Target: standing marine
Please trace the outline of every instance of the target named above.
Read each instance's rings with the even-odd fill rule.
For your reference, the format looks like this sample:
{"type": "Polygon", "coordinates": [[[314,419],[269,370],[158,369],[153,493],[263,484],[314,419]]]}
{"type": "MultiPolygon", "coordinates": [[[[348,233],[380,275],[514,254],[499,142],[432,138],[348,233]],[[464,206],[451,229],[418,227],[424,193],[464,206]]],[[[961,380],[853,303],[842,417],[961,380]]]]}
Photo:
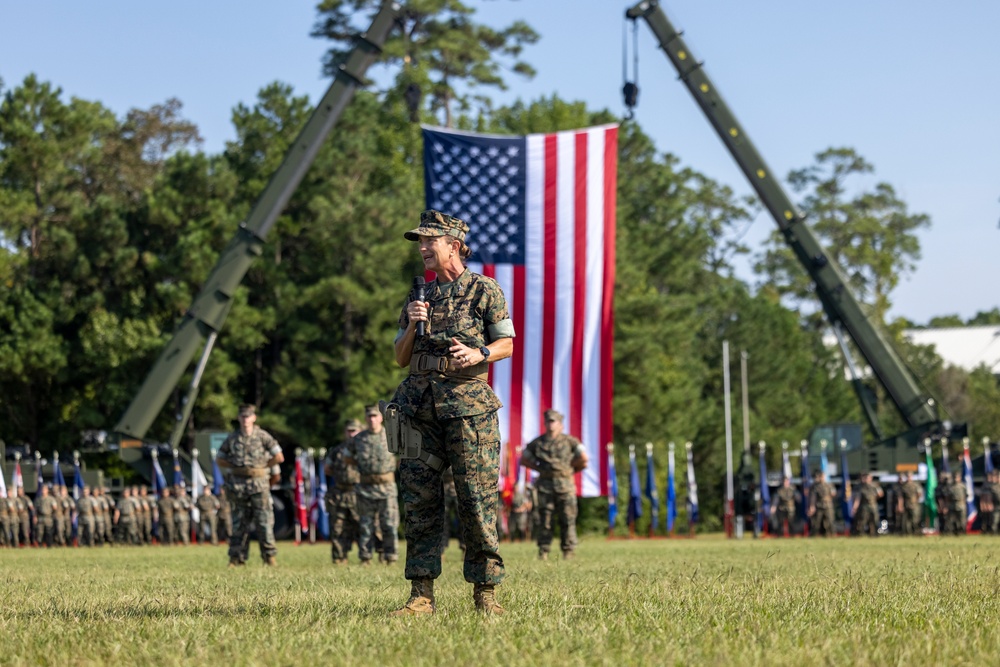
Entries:
{"type": "MultiPolygon", "coordinates": [[[[360,531],[360,524],[355,486],[360,482],[360,476],[356,465],[352,465],[348,447],[351,439],[362,430],[362,424],[356,419],[348,419],[345,424],[345,440],[328,450],[324,464],[324,473],[332,479],[325,498],[330,523],[331,559],[334,564],[345,564],[353,541],[359,540],[360,531]]],[[[361,549],[359,541],[359,554],[361,549]]]]}
{"type": "Polygon", "coordinates": [[[276,547],[273,530],[274,521],[273,506],[270,489],[271,468],[283,462],[284,458],[280,445],[271,434],[256,425],[256,406],[245,404],[240,406],[238,414],[239,428],[230,434],[220,447],[217,456],[218,465],[226,477],[226,492],[232,508],[233,518],[233,528],[229,548],[229,567],[245,565],[248,549],[251,526],[255,526],[264,564],[271,566],[276,565],[276,547]]]}
{"type": "Polygon", "coordinates": [[[914,481],[908,473],[902,473],[900,478],[899,497],[897,504],[897,510],[901,516],[902,522],[902,535],[914,535],[920,530],[923,499],[923,490],[920,484],[914,481]]]}
{"type": "Polygon", "coordinates": [[[359,556],[362,565],[369,565],[372,557],[371,546],[374,536],[376,517],[382,530],[382,560],[388,564],[398,561],[397,537],[399,518],[397,485],[395,479],[396,459],[388,450],[386,433],[383,424],[383,417],[377,406],[371,405],[364,408],[368,428],[356,434],[347,444],[347,464],[356,466],[359,474],[359,481],[355,486],[360,527],[359,556]]]}
{"type": "Polygon", "coordinates": [[[464,579],[473,585],[473,602],[480,612],[498,614],[505,612],[495,598],[495,588],[506,576],[496,529],[500,444],[498,413],[501,403],[487,383],[489,364],[512,356],[514,329],[502,290],[494,279],[470,272],[464,264],[472,252],[465,242],[469,227],[465,222],[439,211],[427,210],[420,215],[420,226],[403,234],[406,239],[417,243],[424,269],[437,275],[424,289],[412,288],[401,311],[394,347],[396,364],[409,368],[409,374],[400,384],[388,409],[398,412],[400,441],[413,445],[417,433],[420,440],[418,456],[401,460],[400,472],[407,546],[405,576],[411,583],[410,598],[395,615],[434,613],[434,581],[441,573],[441,551],[445,500],[441,476],[444,469],[451,465],[455,481],[461,529],[465,537],[464,579]]]}
{"type": "Polygon", "coordinates": [[[862,535],[867,534],[872,537],[878,536],[879,512],[878,501],[884,497],[884,492],[879,484],[874,481],[871,473],[864,473],[861,479],[862,483],[859,488],[853,504],[853,513],[855,517],[856,535],[862,535]]]}
{"type": "Polygon", "coordinates": [[[814,482],[811,488],[810,493],[808,516],[811,520],[811,525],[814,535],[828,537],[833,535],[834,525],[834,487],[826,481],[826,477],[824,471],[815,471],[814,476],[814,482]]]}
{"type": "Polygon", "coordinates": [[[577,543],[576,527],[577,509],[577,498],[574,474],[586,468],[587,458],[583,444],[573,436],[564,433],[563,414],[553,409],[544,412],[546,432],[528,443],[522,454],[521,464],[530,469],[538,471],[536,486],[537,503],[539,512],[539,527],[536,537],[539,559],[547,560],[553,537],[554,518],[558,522],[560,531],[560,545],[564,560],[573,558],[577,543]]]}

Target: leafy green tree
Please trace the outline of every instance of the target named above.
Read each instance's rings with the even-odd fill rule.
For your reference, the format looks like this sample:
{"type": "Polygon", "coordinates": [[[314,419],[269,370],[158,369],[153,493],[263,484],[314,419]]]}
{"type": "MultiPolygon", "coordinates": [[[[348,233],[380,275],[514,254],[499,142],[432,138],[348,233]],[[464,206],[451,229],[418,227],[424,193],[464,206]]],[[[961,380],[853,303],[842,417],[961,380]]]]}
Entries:
{"type": "MultiPolygon", "coordinates": [[[[831,260],[843,270],[849,286],[857,299],[870,307],[872,319],[881,323],[891,306],[890,295],[901,278],[913,270],[920,255],[919,231],[930,226],[930,218],[924,214],[912,214],[889,183],[879,182],[870,190],[856,188],[852,182],[874,171],[874,167],[852,148],[830,148],[816,155],[816,164],[793,172],[788,176],[792,189],[805,195],[801,205],[809,224],[825,248],[831,260]]],[[[766,251],[758,257],[755,269],[778,293],[798,301],[816,302],[811,281],[778,232],[771,234],[766,251]]]]}
{"type": "MultiPolygon", "coordinates": [[[[399,69],[390,99],[399,100],[407,94],[416,121],[424,98],[428,99],[430,112],[443,114],[442,123],[452,128],[456,113],[467,113],[475,104],[482,109],[490,108],[489,98],[473,93],[484,86],[506,90],[506,84],[501,73],[504,68],[526,77],[534,76],[534,69],[519,58],[524,46],[536,42],[539,36],[524,22],[518,21],[498,30],[473,21],[474,9],[457,0],[405,0],[399,13],[400,28],[389,35],[383,50],[382,61],[391,67],[399,69]]],[[[333,74],[344,61],[352,45],[353,36],[365,28],[370,15],[382,4],[380,0],[323,0],[318,4],[319,16],[313,30],[314,36],[331,40],[334,44],[324,59],[324,73],[333,74]]]]}

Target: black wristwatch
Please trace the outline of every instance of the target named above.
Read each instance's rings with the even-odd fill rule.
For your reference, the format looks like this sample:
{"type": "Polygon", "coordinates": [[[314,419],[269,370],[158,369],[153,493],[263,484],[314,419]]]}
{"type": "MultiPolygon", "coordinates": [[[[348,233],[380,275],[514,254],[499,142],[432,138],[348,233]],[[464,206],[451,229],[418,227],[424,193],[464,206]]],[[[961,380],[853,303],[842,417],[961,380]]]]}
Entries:
{"type": "Polygon", "coordinates": [[[491,352],[488,347],[484,345],[479,350],[483,356],[485,362],[486,361],[487,361],[491,353],[491,352]]]}

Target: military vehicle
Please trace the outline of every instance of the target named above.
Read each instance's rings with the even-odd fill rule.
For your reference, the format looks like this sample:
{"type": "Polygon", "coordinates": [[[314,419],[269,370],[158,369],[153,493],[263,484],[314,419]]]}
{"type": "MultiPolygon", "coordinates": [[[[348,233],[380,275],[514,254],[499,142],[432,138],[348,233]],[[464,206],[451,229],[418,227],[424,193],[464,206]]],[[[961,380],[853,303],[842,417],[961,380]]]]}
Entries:
{"type": "MultiPolygon", "coordinates": [[[[643,0],[626,11],[626,17],[634,21],[642,18],[651,29],[667,57],[764,205],[770,213],[799,262],[811,277],[823,309],[841,345],[871,436],[870,442],[863,442],[860,425],[829,424],[816,427],[808,437],[808,450],[813,470],[820,460],[823,442],[827,442],[830,461],[839,460],[840,446],[846,450],[848,466],[853,474],[869,470],[876,476],[892,476],[902,471],[915,472],[924,459],[923,448],[925,443],[965,437],[968,430],[966,424],[953,424],[941,418],[935,401],[920,384],[874,320],[867,316],[862,306],[852,293],[841,269],[824,249],[807,223],[805,215],[790,199],[779,180],[769,168],[707,74],[702,62],[695,57],[676,28],[671,23],[656,0],[643,0]],[[845,331],[907,426],[900,434],[886,436],[878,418],[873,396],[854,364],[843,336],[845,331]]],[[[634,104],[637,92],[634,84],[626,84],[626,104],[634,104]]]]}

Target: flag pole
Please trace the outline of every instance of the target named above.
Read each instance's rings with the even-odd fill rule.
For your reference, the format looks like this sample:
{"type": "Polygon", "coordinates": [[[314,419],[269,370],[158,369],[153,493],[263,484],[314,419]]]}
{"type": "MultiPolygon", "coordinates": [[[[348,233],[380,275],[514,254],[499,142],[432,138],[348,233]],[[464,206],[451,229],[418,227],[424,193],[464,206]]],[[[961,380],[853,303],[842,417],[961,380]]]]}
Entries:
{"type": "Polygon", "coordinates": [[[726,447],[726,470],[727,474],[726,503],[724,519],[726,535],[730,538],[734,537],[734,516],[735,512],[734,503],[734,490],[733,465],[731,411],[730,375],[729,364],[729,345],[728,340],[723,340],[723,347],[724,410],[726,447]]]}
{"type": "MultiPolygon", "coordinates": [[[[609,499],[609,508],[611,504],[617,505],[617,497],[614,497],[614,485],[612,479],[612,475],[616,475],[616,467],[614,464],[614,444],[610,441],[606,446],[608,461],[608,467],[609,473],[607,485],[607,492],[609,499]]],[[[609,520],[608,533],[608,538],[612,538],[614,531],[614,522],[609,520]]],[[[617,517],[617,512],[614,512],[615,518],[617,517]]],[[[611,515],[610,508],[609,510],[609,518],[611,515]]]]}
{"type": "MultiPolygon", "coordinates": [[[[629,506],[631,509],[633,501],[632,497],[633,491],[638,491],[633,489],[632,488],[632,473],[635,457],[635,448],[634,444],[630,444],[629,447],[630,469],[630,502],[629,506]]],[[[635,539],[635,518],[634,513],[630,511],[628,518],[628,530],[630,539],[635,539]]]]}
{"type": "MultiPolygon", "coordinates": [[[[312,510],[311,502],[310,501],[309,514],[309,540],[310,544],[315,544],[316,540],[316,535],[318,523],[318,507],[315,516],[312,510]]],[[[313,474],[310,477],[310,487],[309,492],[310,500],[315,494],[315,489],[312,487],[316,485],[315,472],[315,449],[311,447],[307,449],[310,468],[313,474]]]]}
{"type": "MultiPolygon", "coordinates": [[[[687,492],[688,502],[688,511],[689,537],[693,538],[695,534],[694,507],[694,503],[692,503],[692,497],[697,497],[692,495],[693,479],[693,475],[689,475],[687,492]]],[[[693,465],[692,450],[693,444],[690,440],[685,443],[686,451],[690,462],[691,470],[693,470],[693,465]]],[[[694,492],[696,495],[696,486],[694,492]]]]}

